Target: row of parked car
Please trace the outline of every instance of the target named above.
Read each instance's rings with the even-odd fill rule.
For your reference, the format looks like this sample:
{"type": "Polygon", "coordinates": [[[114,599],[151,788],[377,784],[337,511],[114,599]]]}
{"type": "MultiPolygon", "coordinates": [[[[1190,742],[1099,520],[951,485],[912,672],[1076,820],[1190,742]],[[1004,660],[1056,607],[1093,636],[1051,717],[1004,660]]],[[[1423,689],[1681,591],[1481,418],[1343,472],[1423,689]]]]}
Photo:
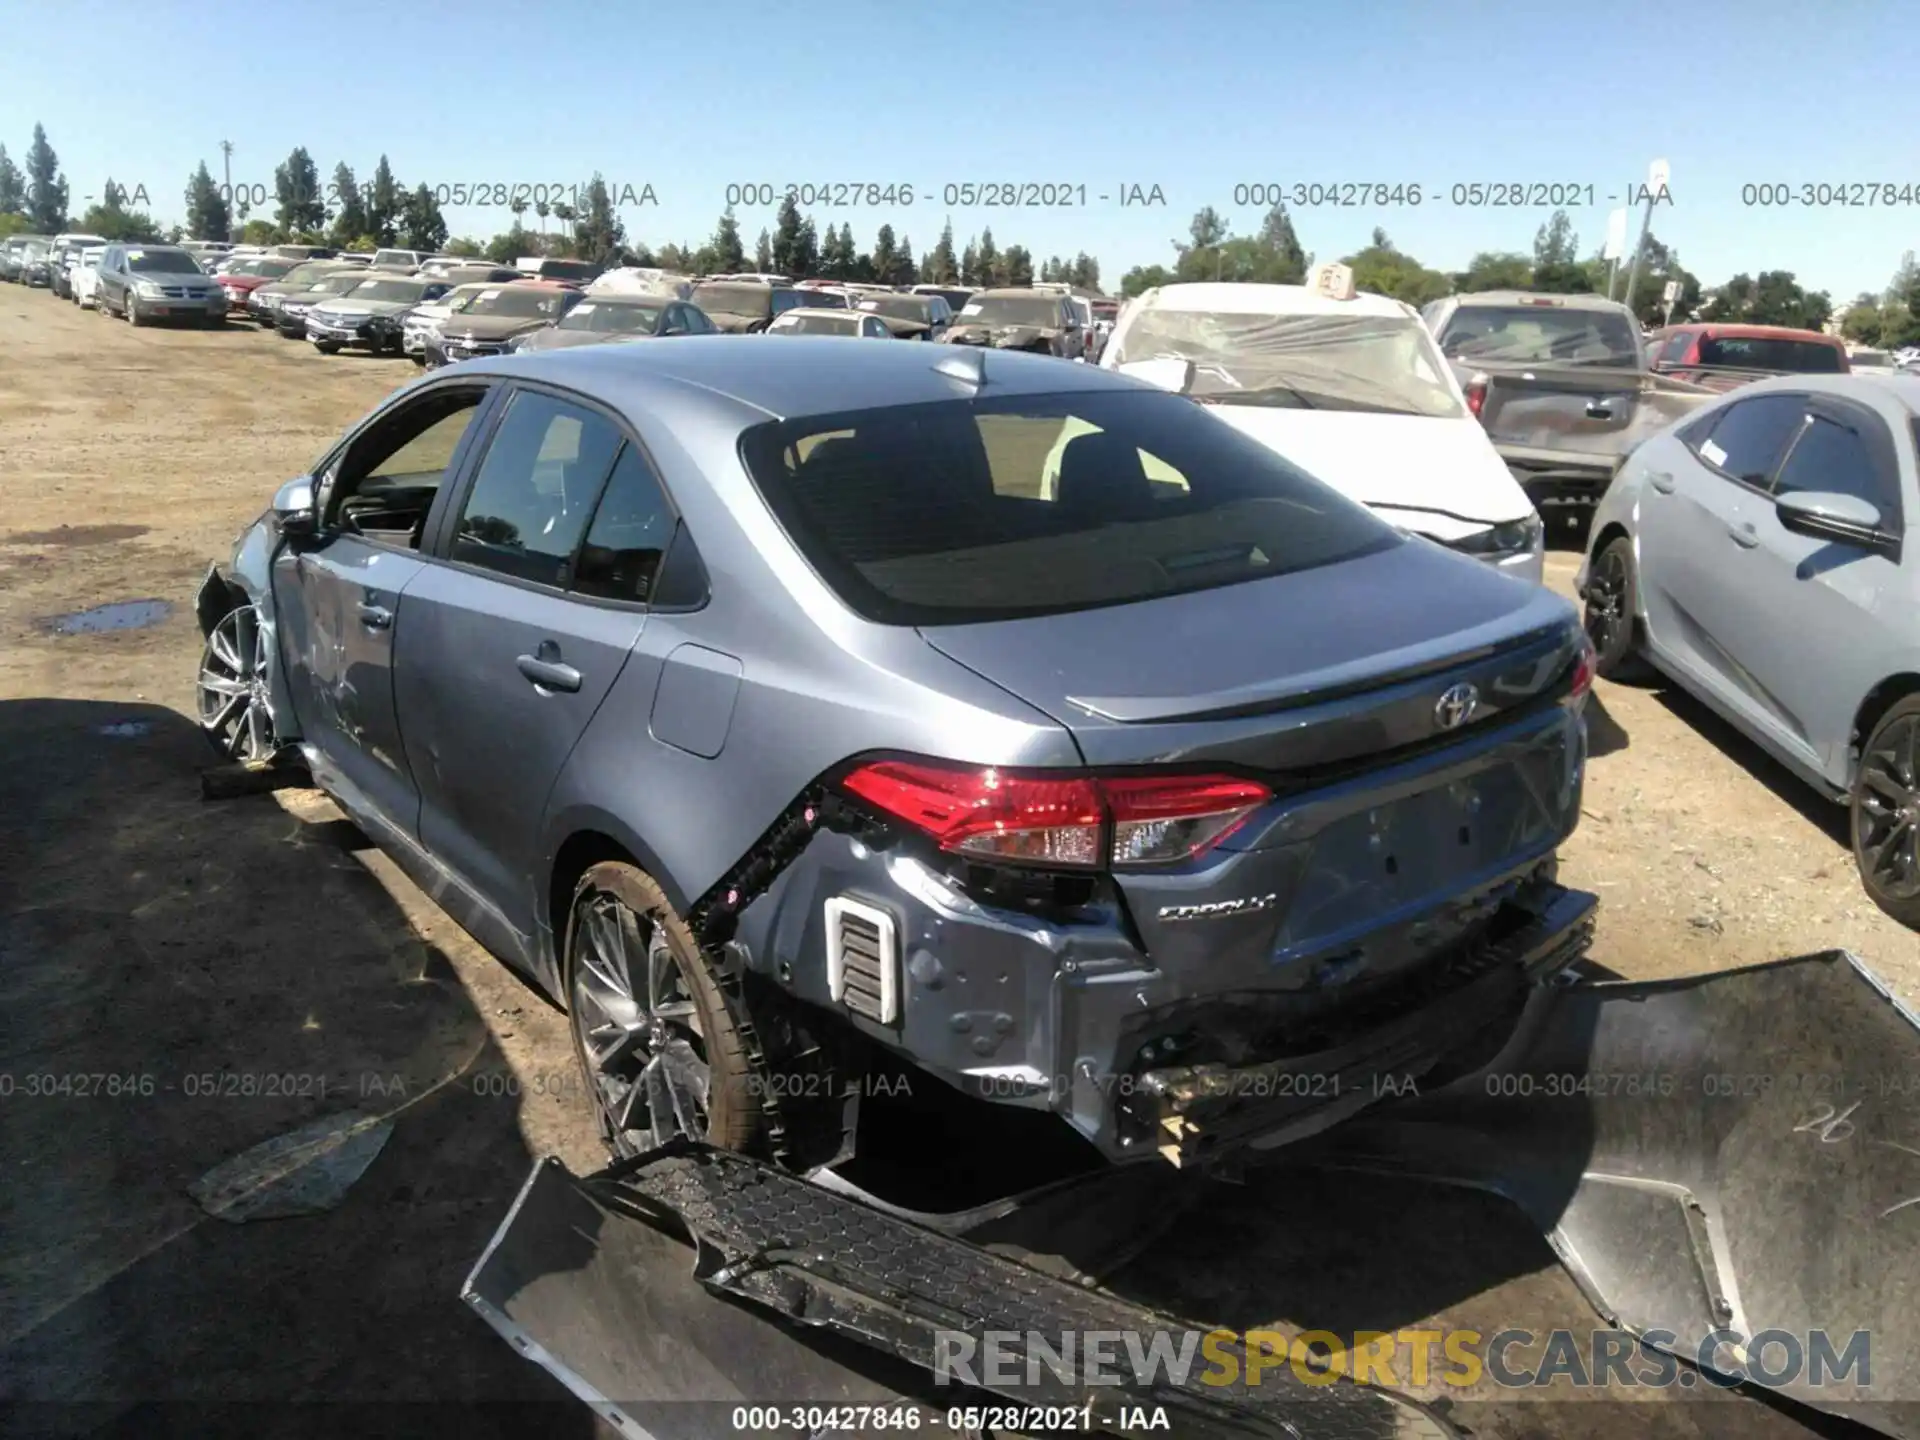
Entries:
{"type": "Polygon", "coordinates": [[[16,255],[18,278],[136,325],[184,319],[212,325],[237,314],[331,354],[350,347],[406,356],[430,366],[521,348],[552,348],[611,340],[743,332],[987,344],[1097,361],[1118,303],[1061,286],[980,291],[932,284],[901,288],[746,274],[686,278],[632,267],[603,274],[585,262],[532,258],[510,267],[454,256],[385,248],[370,255],[311,253],[316,247],[243,248],[192,242],[176,245],[113,245],[92,236],[16,237],[0,255],[16,255]]]}
{"type": "MultiPolygon", "coordinates": [[[[1528,582],[1542,581],[1549,514],[1590,522],[1591,553],[1579,579],[1588,634],[1608,675],[1655,669],[1695,693],[1823,791],[1851,803],[1860,873],[1877,904],[1920,925],[1920,563],[1903,544],[1909,517],[1919,515],[1920,382],[1905,355],[1865,356],[1815,332],[1691,322],[1644,334],[1625,307],[1599,297],[1500,292],[1448,297],[1422,310],[1356,290],[1344,266],[1319,267],[1309,285],[1179,284],[1148,291],[1107,321],[1065,288],[976,291],[922,285],[909,292],[754,274],[696,278],[629,269],[582,280],[440,256],[385,251],[364,261],[230,254],[204,271],[161,246],[80,249],[68,287],[75,300],[132,320],[240,314],[328,353],[350,347],[407,356],[429,369],[513,351],[531,353],[618,340],[740,333],[906,338],[1087,360],[1189,398],[1224,423],[1400,528],[1528,582]]],[[[1084,431],[1070,425],[1058,436],[1037,483],[1040,500],[1073,491],[1064,456],[1084,431]]]]}

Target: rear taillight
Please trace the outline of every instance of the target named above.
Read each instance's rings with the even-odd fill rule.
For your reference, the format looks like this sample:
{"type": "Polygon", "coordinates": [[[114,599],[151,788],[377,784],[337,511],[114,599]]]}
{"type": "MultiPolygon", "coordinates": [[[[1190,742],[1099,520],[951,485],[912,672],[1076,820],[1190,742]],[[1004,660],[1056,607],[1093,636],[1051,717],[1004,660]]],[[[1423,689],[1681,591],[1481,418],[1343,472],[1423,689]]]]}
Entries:
{"type": "Polygon", "coordinates": [[[1469,380],[1464,392],[1466,403],[1470,414],[1476,418],[1480,417],[1486,400],[1488,385],[1488,376],[1476,375],[1469,380]]]}
{"type": "Polygon", "coordinates": [[[859,767],[841,782],[844,789],[932,837],[943,850],[985,861],[1086,869],[1166,864],[1191,859],[1216,845],[1273,796],[1266,786],[1231,776],[1207,775],[1099,777],[1081,774],[1025,774],[993,768],[956,767],[924,762],[882,761],[859,767]]]}
{"type": "Polygon", "coordinates": [[[1568,695],[1565,702],[1571,708],[1580,708],[1593,685],[1597,671],[1597,657],[1591,640],[1583,635],[1577,656],[1568,695]]]}

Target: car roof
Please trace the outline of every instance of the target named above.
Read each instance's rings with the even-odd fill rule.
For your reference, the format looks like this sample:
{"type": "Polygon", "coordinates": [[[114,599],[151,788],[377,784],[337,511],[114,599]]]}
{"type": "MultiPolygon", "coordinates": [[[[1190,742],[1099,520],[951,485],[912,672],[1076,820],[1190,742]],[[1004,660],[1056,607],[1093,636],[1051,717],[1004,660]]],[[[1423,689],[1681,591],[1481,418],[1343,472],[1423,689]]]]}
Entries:
{"type": "Polygon", "coordinates": [[[1464,306],[1516,306],[1549,304],[1544,308],[1560,308],[1597,311],[1626,311],[1622,303],[1595,294],[1509,290],[1494,290],[1447,297],[1464,306]]]}
{"type": "Polygon", "coordinates": [[[1726,395],[1728,401],[1774,391],[1827,394],[1871,402],[1877,399],[1891,399],[1916,416],[1920,416],[1920,375],[1885,370],[1841,373],[1796,374],[1773,376],[1744,385],[1726,395]]]}
{"type": "Polygon", "coordinates": [[[908,344],[844,347],[829,337],[795,337],[774,347],[759,335],[716,335],[692,344],[659,347],[595,346],[465,361],[459,368],[463,374],[490,373],[522,377],[574,388],[618,406],[630,402],[637,408],[671,402],[672,392],[698,391],[733,402],[742,427],[767,418],[789,418],[965,398],[975,391],[971,383],[937,368],[970,361],[981,366],[986,378],[983,394],[996,396],[1115,391],[1154,393],[1154,387],[1097,367],[1065,363],[1055,357],[1002,351],[970,356],[952,347],[908,344]],[[676,353],[641,355],[642,348],[676,353]]]}
{"type": "Polygon", "coordinates": [[[834,318],[852,321],[860,318],[863,313],[850,308],[810,307],[803,306],[790,308],[776,319],[784,320],[790,317],[819,317],[834,318]]]}
{"type": "Polygon", "coordinates": [[[1706,322],[1691,322],[1685,325],[1674,325],[1671,330],[1696,330],[1705,335],[1729,338],[1787,338],[1814,341],[1844,349],[1843,341],[1822,332],[1802,328],[1757,324],[1706,322]]]}
{"type": "Polygon", "coordinates": [[[1232,282],[1188,282],[1160,286],[1142,296],[1139,308],[1187,312],[1290,315],[1359,315],[1406,318],[1410,309],[1398,300],[1363,292],[1348,300],[1331,299],[1306,286],[1232,282]]]}

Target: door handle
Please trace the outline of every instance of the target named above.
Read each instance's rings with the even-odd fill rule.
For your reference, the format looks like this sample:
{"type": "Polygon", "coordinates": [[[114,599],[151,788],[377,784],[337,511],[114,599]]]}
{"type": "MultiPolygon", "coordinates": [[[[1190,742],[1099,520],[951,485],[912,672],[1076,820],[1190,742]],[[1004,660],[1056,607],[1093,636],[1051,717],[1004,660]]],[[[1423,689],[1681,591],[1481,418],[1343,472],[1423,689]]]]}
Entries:
{"type": "Polygon", "coordinates": [[[1728,533],[1735,543],[1744,548],[1754,548],[1761,542],[1756,528],[1751,523],[1729,526],[1728,533]]]}
{"type": "Polygon", "coordinates": [[[364,626],[370,629],[390,629],[393,621],[392,612],[387,608],[368,602],[361,602],[357,607],[359,616],[364,626]]]}
{"type": "Polygon", "coordinates": [[[516,663],[523,676],[536,685],[550,690],[576,692],[580,690],[583,678],[579,670],[560,662],[541,659],[531,655],[520,655],[516,663]]]}
{"type": "Polygon", "coordinates": [[[1650,484],[1658,492],[1664,494],[1673,494],[1676,488],[1676,482],[1674,476],[1667,472],[1652,472],[1649,477],[1650,484]]]}

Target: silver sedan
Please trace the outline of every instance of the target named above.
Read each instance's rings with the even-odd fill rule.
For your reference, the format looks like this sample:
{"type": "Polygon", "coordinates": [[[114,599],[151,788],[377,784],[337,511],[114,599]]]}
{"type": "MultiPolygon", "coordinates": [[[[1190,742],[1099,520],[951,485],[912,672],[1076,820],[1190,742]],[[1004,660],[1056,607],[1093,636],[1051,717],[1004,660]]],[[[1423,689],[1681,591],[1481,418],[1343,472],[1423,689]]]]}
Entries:
{"type": "Polygon", "coordinates": [[[1878,374],[1785,376],[1743,387],[1648,440],[1631,455],[1598,507],[1579,582],[1601,675],[1628,679],[1650,666],[1706,704],[1830,798],[1850,805],[1853,849],[1867,894],[1890,916],[1920,929],[1920,530],[1920,378],[1884,371],[1878,374]]]}

